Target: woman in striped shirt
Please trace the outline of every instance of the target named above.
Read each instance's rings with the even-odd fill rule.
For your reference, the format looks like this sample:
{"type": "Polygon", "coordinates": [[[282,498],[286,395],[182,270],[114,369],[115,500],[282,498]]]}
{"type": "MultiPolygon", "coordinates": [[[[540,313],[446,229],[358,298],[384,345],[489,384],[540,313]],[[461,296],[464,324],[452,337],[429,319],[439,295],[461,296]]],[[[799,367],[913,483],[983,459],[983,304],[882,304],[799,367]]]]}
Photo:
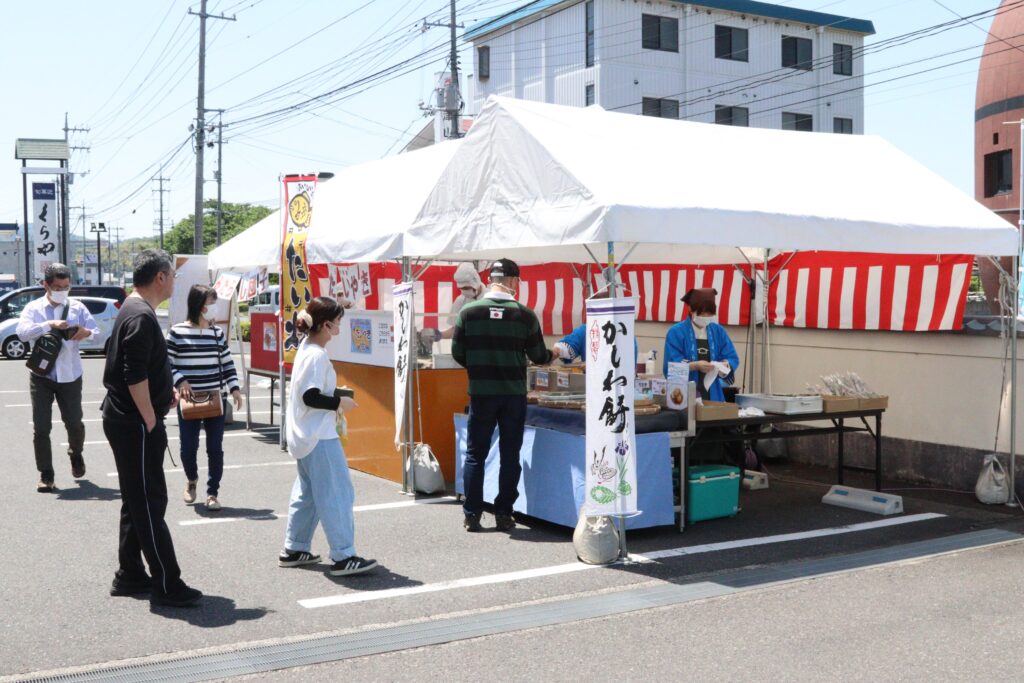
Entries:
{"type": "MultiPolygon", "coordinates": [[[[192,285],[187,298],[187,321],[173,326],[168,333],[167,348],[174,383],[180,397],[187,400],[192,398],[193,392],[214,391],[231,394],[236,409],[241,409],[241,395],[235,367],[224,335],[209,317],[208,307],[216,303],[218,295],[210,286],[192,285]]],[[[188,481],[183,495],[185,503],[194,503],[197,495],[198,471],[197,458],[200,430],[205,428],[208,463],[208,472],[206,509],[214,511],[222,509],[218,499],[219,487],[223,469],[223,438],[225,421],[224,410],[220,416],[198,420],[184,420],[179,407],[180,455],[188,481]]]]}

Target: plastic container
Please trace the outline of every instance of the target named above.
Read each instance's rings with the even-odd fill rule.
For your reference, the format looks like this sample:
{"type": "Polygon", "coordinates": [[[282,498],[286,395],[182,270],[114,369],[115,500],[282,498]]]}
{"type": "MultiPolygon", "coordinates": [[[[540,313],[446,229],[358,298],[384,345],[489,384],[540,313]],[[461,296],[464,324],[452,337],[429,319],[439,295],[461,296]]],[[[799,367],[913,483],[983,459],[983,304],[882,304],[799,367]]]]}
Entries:
{"type": "Polygon", "coordinates": [[[784,395],[752,394],[737,394],[735,403],[741,407],[756,407],[767,413],[789,415],[823,413],[822,397],[818,395],[798,395],[794,396],[784,395]]]}
{"type": "Polygon", "coordinates": [[[689,467],[687,471],[686,497],[687,503],[686,520],[688,524],[711,519],[734,516],[738,511],[738,499],[741,480],[739,468],[725,465],[701,465],[689,467]]]}

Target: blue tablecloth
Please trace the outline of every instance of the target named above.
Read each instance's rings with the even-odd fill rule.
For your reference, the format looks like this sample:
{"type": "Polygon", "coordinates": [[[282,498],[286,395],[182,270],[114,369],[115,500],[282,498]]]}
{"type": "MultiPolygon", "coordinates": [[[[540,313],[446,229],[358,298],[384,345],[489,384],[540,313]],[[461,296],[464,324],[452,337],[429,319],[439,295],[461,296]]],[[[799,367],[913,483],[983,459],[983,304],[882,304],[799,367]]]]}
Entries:
{"type": "MultiPolygon", "coordinates": [[[[565,526],[574,527],[585,498],[585,436],[528,424],[525,431],[521,455],[523,471],[519,487],[520,495],[514,507],[517,512],[565,526]]],[[[627,520],[627,528],[632,529],[675,524],[669,438],[666,432],[637,434],[637,501],[642,514],[627,520]]],[[[454,418],[456,441],[456,472],[455,483],[457,493],[464,494],[462,472],[466,449],[468,416],[457,414],[454,418]]],[[[485,468],[484,500],[491,502],[497,494],[499,459],[496,433],[485,468]]],[[[553,413],[571,415],[572,411],[552,410],[553,413]]],[[[584,414],[578,413],[581,421],[584,414]]]]}
{"type": "MultiPolygon", "coordinates": [[[[527,409],[526,425],[578,435],[585,435],[585,415],[584,411],[543,407],[530,404],[527,409]]],[[[655,415],[640,415],[635,418],[635,430],[637,434],[660,432],[685,431],[687,418],[686,413],[681,411],[663,410],[655,415]]]]}

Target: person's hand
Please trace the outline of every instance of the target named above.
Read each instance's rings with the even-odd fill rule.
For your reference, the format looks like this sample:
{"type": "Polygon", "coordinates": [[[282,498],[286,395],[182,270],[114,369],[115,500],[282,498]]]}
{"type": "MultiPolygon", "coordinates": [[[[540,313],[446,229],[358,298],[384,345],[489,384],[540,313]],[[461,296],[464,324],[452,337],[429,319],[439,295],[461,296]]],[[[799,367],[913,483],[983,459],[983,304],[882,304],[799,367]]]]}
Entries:
{"type": "Polygon", "coordinates": [[[346,396],[342,396],[339,400],[338,414],[342,414],[350,411],[358,406],[354,399],[346,396]]]}
{"type": "Polygon", "coordinates": [[[702,373],[707,373],[713,369],[712,363],[705,361],[694,361],[689,364],[691,371],[695,370],[702,373]]]}
{"type": "Polygon", "coordinates": [[[193,394],[189,381],[185,380],[178,385],[176,393],[176,399],[178,398],[191,401],[193,394]]]}
{"type": "Polygon", "coordinates": [[[92,333],[91,331],[83,327],[79,327],[77,331],[73,335],[71,338],[71,341],[81,341],[90,337],[92,333]]]}
{"type": "Polygon", "coordinates": [[[68,328],[68,324],[66,320],[51,320],[47,321],[51,328],[52,329],[64,330],[68,328]]]}
{"type": "Polygon", "coordinates": [[[425,328],[420,331],[421,338],[422,338],[431,342],[439,342],[442,338],[441,332],[435,328],[425,328]]]}
{"type": "Polygon", "coordinates": [[[241,410],[242,406],[242,396],[240,390],[236,388],[237,389],[232,390],[231,395],[233,400],[234,406],[236,410],[241,410]]]}
{"type": "Polygon", "coordinates": [[[152,432],[156,425],[157,421],[156,421],[155,415],[147,418],[143,418],[147,434],[148,433],[152,432]]]}

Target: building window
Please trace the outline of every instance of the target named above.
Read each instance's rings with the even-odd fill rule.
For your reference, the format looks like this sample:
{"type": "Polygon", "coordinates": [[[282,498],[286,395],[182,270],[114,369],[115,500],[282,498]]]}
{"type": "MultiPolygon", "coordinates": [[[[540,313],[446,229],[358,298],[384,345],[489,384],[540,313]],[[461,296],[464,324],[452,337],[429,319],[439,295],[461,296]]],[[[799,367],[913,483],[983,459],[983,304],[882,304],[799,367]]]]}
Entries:
{"type": "Polygon", "coordinates": [[[489,46],[481,46],[477,48],[478,61],[477,70],[479,80],[488,80],[490,73],[489,46]]]}
{"type": "Polygon", "coordinates": [[[595,88],[594,84],[589,84],[585,86],[585,106],[590,106],[595,104],[595,88]]]}
{"type": "Polygon", "coordinates": [[[748,62],[748,30],[726,26],[715,25],[715,58],[748,62]]]}
{"type": "Polygon", "coordinates": [[[585,3],[585,63],[586,67],[590,67],[594,65],[594,28],[595,24],[594,11],[594,2],[591,0],[585,3]]]}
{"type": "Polygon", "coordinates": [[[813,45],[811,39],[784,36],[782,40],[782,66],[788,68],[811,70],[813,59],[812,55],[813,51],[813,45]]]}
{"type": "Polygon", "coordinates": [[[715,124],[739,126],[747,127],[749,124],[749,112],[748,108],[716,105],[715,116],[715,124]]]}
{"type": "Polygon", "coordinates": [[[1012,150],[1005,150],[1000,152],[989,154],[984,157],[984,179],[985,185],[984,189],[985,197],[990,197],[1001,194],[1011,193],[1013,189],[1013,171],[1012,150]]]}
{"type": "Polygon", "coordinates": [[[833,132],[837,134],[846,134],[853,135],[853,119],[850,118],[834,117],[833,122],[833,132]]]}
{"type": "Polygon", "coordinates": [[[669,99],[649,98],[644,97],[642,105],[642,115],[647,116],[674,119],[679,119],[679,104],[678,100],[669,99]]]}
{"type": "Polygon", "coordinates": [[[853,72],[853,46],[841,44],[837,43],[833,45],[833,72],[835,75],[848,76],[852,76],[853,72]]]}
{"type": "Polygon", "coordinates": [[[647,49],[678,52],[678,19],[654,15],[642,14],[642,48],[647,49]]]}
{"type": "Polygon", "coordinates": [[[783,112],[782,117],[782,126],[783,130],[803,131],[808,132],[813,131],[813,116],[809,114],[794,113],[788,112],[783,112]]]}

